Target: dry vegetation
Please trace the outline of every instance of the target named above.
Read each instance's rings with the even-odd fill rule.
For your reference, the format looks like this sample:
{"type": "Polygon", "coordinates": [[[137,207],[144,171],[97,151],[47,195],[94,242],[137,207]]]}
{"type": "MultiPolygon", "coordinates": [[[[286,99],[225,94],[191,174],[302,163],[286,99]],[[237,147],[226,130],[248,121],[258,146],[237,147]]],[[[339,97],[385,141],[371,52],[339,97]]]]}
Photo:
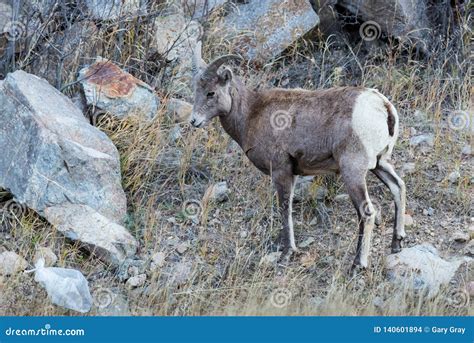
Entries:
{"type": "MultiPolygon", "coordinates": [[[[163,251],[166,255],[166,265],[153,271],[147,268],[148,278],[144,286],[129,291],[116,277],[117,273],[75,244],[60,235],[35,213],[28,211],[21,217],[1,218],[0,246],[20,253],[31,262],[36,246],[51,246],[60,259],[57,265],[80,269],[89,281],[93,295],[104,288],[127,297],[132,315],[473,315],[472,308],[451,306],[451,290],[464,287],[473,277],[472,267],[466,264],[460,268],[455,283],[430,300],[412,292],[406,285],[393,286],[386,281],[383,269],[384,258],[389,252],[393,215],[390,193],[370,175],[369,193],[383,208],[383,224],[375,230],[370,269],[364,275],[352,278],[346,274],[355,250],[356,216],[349,200],[334,198],[345,191],[337,177],[319,177],[312,184],[309,195],[299,201],[294,208],[295,227],[297,243],[313,237],[316,241],[305,249],[285,268],[278,268],[261,262],[262,258],[276,249],[274,243],[280,227],[275,195],[269,178],[258,172],[215,121],[208,130],[191,130],[187,124],[180,124],[181,136],[177,141],[169,138],[176,124],[161,109],[155,121],[148,123],[133,117],[121,121],[104,115],[96,125],[108,134],[120,151],[124,188],[128,196],[129,215],[127,226],[141,244],[139,257],[148,262],[154,252],[163,251]],[[210,184],[226,180],[232,192],[227,202],[216,204],[202,198],[210,184]],[[202,203],[198,219],[185,215],[183,203],[195,199],[202,203]],[[190,269],[189,278],[179,283],[173,276],[177,264],[190,269]],[[273,306],[271,299],[275,295],[289,300],[285,307],[273,306]],[[174,247],[181,242],[188,242],[188,249],[180,255],[174,247]],[[320,188],[328,189],[324,199],[316,200],[320,188]]],[[[309,88],[358,84],[377,88],[389,96],[400,112],[401,132],[393,157],[398,170],[407,162],[416,162],[415,171],[404,176],[408,192],[408,210],[416,222],[407,231],[405,246],[427,241],[436,246],[446,258],[461,254],[462,247],[451,240],[452,232],[472,225],[472,157],[461,154],[461,148],[472,143],[472,129],[452,130],[447,122],[455,109],[472,113],[471,67],[467,58],[470,32],[465,31],[454,42],[447,42],[429,57],[415,60],[409,50],[393,42],[384,43],[383,48],[371,48],[363,41],[350,44],[337,37],[323,38],[315,34],[300,41],[290,48],[274,63],[259,68],[247,64],[235,70],[249,85],[257,87],[280,86],[309,88]],[[433,148],[411,147],[409,141],[414,129],[420,133],[434,133],[435,141],[433,148]],[[457,184],[451,184],[446,176],[459,169],[461,176],[457,184]],[[423,215],[423,209],[434,208],[432,216],[423,215]]],[[[112,27],[102,28],[96,38],[104,48],[103,56],[127,67],[131,73],[155,86],[161,85],[162,69],[153,70],[159,64],[147,55],[145,28],[135,18],[112,27]]],[[[35,283],[31,274],[21,274],[0,279],[0,313],[6,315],[75,315],[48,303],[45,291],[35,283]]],[[[232,50],[232,45],[211,33],[204,42],[204,54],[207,59],[232,50]]],[[[79,89],[77,84],[63,86],[76,80],[73,72],[62,76],[59,86],[70,97],[79,89]]],[[[28,60],[32,55],[24,54],[15,63],[33,73],[28,60]]],[[[77,58],[73,70],[88,62],[77,58]]],[[[9,196],[5,191],[0,197],[6,200],[9,196]]]]}

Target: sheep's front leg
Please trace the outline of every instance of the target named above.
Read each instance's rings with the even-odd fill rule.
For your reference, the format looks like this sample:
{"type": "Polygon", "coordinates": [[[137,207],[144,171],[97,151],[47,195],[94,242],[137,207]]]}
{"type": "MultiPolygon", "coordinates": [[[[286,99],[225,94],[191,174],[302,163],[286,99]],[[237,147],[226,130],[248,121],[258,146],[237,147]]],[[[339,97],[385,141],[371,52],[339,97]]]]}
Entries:
{"type": "Polygon", "coordinates": [[[292,212],[293,193],[296,177],[290,172],[285,172],[277,171],[273,173],[273,182],[277,191],[280,210],[282,218],[283,230],[281,233],[283,248],[282,254],[280,258],[280,263],[287,263],[293,253],[297,251],[295,243],[293,227],[292,212]]]}

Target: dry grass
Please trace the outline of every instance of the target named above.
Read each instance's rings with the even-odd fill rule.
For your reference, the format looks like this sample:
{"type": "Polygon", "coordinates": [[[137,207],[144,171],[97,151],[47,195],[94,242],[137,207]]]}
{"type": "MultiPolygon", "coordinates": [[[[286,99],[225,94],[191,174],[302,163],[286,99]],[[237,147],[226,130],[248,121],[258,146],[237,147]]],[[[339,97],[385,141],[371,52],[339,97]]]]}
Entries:
{"type": "MultiPolygon", "coordinates": [[[[261,262],[263,257],[275,250],[274,241],[280,228],[271,181],[256,170],[215,121],[207,131],[194,130],[180,123],[181,136],[176,142],[169,138],[176,126],[161,108],[154,122],[147,123],[133,117],[123,120],[102,117],[96,125],[108,134],[120,151],[124,186],[128,199],[129,215],[127,226],[140,242],[139,258],[149,263],[152,254],[162,250],[166,255],[166,265],[156,270],[147,269],[148,278],[145,286],[130,290],[117,278],[115,272],[75,244],[65,239],[30,210],[19,218],[2,219],[1,247],[21,253],[31,263],[36,246],[51,246],[59,258],[58,265],[80,269],[89,280],[93,295],[104,288],[127,297],[132,315],[473,315],[472,308],[451,306],[449,300],[453,289],[464,288],[473,275],[470,265],[462,265],[453,285],[442,290],[436,298],[429,300],[412,291],[405,285],[393,286],[386,281],[383,265],[390,241],[393,212],[389,193],[371,176],[369,191],[384,209],[383,225],[375,231],[370,269],[362,277],[350,278],[347,271],[355,250],[356,228],[355,213],[348,200],[336,201],[335,196],[345,191],[336,177],[317,178],[310,189],[315,195],[320,187],[328,188],[328,195],[321,202],[310,196],[303,199],[295,206],[296,238],[299,243],[312,236],[316,240],[285,269],[277,268],[261,262]],[[202,199],[209,185],[226,180],[232,192],[228,201],[221,204],[202,201],[199,219],[187,218],[182,206],[189,199],[202,199]],[[179,282],[172,277],[182,265],[189,267],[188,277],[179,282]],[[175,245],[180,242],[190,243],[183,254],[176,253],[175,245]],[[271,299],[286,302],[284,307],[275,306],[271,299]]],[[[456,229],[465,229],[472,220],[472,159],[461,155],[461,147],[472,143],[472,130],[452,130],[448,124],[449,117],[456,109],[472,113],[471,67],[463,56],[466,46],[457,51],[446,49],[425,61],[412,60],[401,47],[390,46],[387,50],[363,53],[360,46],[349,47],[331,38],[311,43],[304,40],[288,49],[284,59],[258,69],[243,65],[238,73],[252,87],[284,84],[286,78],[304,88],[327,87],[335,85],[359,84],[376,88],[388,95],[399,110],[401,121],[401,134],[393,156],[398,169],[406,162],[416,162],[416,171],[405,176],[408,190],[408,208],[415,220],[415,225],[407,229],[409,246],[425,241],[435,244],[447,257],[455,255],[459,247],[452,244],[450,236],[456,229]],[[411,127],[421,133],[434,133],[435,143],[431,150],[409,147],[411,127]],[[456,168],[462,175],[457,185],[450,184],[445,177],[456,168]],[[434,216],[424,216],[421,211],[429,207],[436,209],[434,216]],[[344,54],[332,47],[342,45],[344,54]],[[436,229],[433,236],[426,229],[436,229]]],[[[31,274],[0,278],[0,315],[75,315],[45,302],[46,293],[34,282],[31,274]]],[[[145,64],[135,62],[145,58],[145,48],[134,31],[128,31],[121,41],[130,42],[115,61],[131,67],[131,72],[145,80],[148,72],[145,64]]],[[[232,50],[231,43],[210,35],[205,45],[207,59],[232,50]]],[[[111,28],[103,32],[104,57],[114,59],[113,52],[120,30],[111,28]]],[[[64,82],[73,82],[73,75],[68,75],[64,82]]],[[[96,307],[91,314],[101,313],[96,307]]],[[[156,85],[156,79],[146,79],[156,85]]],[[[0,193],[5,200],[9,195],[0,193]]]]}

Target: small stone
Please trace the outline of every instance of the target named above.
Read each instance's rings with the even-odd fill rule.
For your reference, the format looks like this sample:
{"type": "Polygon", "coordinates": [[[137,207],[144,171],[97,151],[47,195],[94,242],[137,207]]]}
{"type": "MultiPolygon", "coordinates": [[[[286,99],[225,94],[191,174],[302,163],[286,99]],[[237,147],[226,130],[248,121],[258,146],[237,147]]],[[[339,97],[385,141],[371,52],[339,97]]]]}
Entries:
{"type": "Polygon", "coordinates": [[[406,162],[402,167],[402,171],[406,174],[410,174],[414,172],[416,167],[416,166],[415,162],[406,162]]]}
{"type": "Polygon", "coordinates": [[[34,263],[36,263],[42,257],[45,261],[45,267],[51,267],[55,265],[58,259],[56,255],[54,253],[51,248],[47,247],[40,247],[36,249],[36,250],[34,258],[34,263]]]}
{"type": "Polygon", "coordinates": [[[139,274],[128,279],[126,283],[126,287],[130,288],[134,288],[138,287],[143,286],[146,280],[147,276],[146,274],[139,274]]]}
{"type": "Polygon", "coordinates": [[[170,217],[166,219],[167,222],[171,224],[176,225],[178,224],[176,218],[174,217],[170,217]]]}
{"type": "Polygon", "coordinates": [[[132,276],[133,277],[139,275],[139,268],[136,266],[130,266],[128,270],[128,275],[132,276]]]}
{"type": "Polygon", "coordinates": [[[410,140],[410,146],[417,147],[415,146],[423,145],[427,145],[431,147],[434,145],[434,136],[431,134],[422,134],[412,137],[410,140]]]}
{"type": "Polygon", "coordinates": [[[404,216],[405,226],[409,227],[414,225],[414,221],[413,217],[409,214],[405,214],[404,216]]]}
{"type": "Polygon", "coordinates": [[[429,209],[423,209],[423,214],[426,216],[432,216],[434,213],[434,209],[431,207],[427,208],[429,209]]]}
{"type": "Polygon", "coordinates": [[[240,232],[240,238],[244,239],[245,238],[248,236],[248,232],[244,230],[240,232]]]}
{"type": "Polygon", "coordinates": [[[277,252],[273,252],[264,256],[261,260],[260,263],[262,264],[269,265],[274,264],[277,262],[281,255],[281,252],[279,251],[277,252]]]}
{"type": "Polygon", "coordinates": [[[205,197],[208,196],[210,200],[212,200],[218,203],[220,203],[228,200],[229,198],[230,191],[227,185],[227,181],[223,181],[213,185],[209,187],[206,193],[205,197]]]}
{"type": "Polygon", "coordinates": [[[337,201],[345,201],[350,199],[349,195],[344,193],[343,194],[339,194],[334,197],[334,200],[337,201]]]}
{"type": "Polygon", "coordinates": [[[145,264],[146,264],[144,260],[134,259],[126,259],[117,269],[115,275],[119,281],[123,282],[124,281],[133,276],[135,276],[143,272],[145,268],[145,264]]]}
{"type": "Polygon", "coordinates": [[[165,263],[165,257],[166,259],[165,253],[161,252],[158,252],[154,254],[151,259],[152,259],[151,265],[151,269],[155,269],[163,267],[165,263]]]}
{"type": "Polygon", "coordinates": [[[318,217],[314,217],[310,222],[309,225],[311,226],[315,226],[318,222],[318,217]]]}
{"type": "Polygon", "coordinates": [[[302,242],[297,246],[300,248],[305,248],[309,246],[316,241],[315,240],[313,237],[308,237],[307,239],[302,242]]]}
{"type": "Polygon", "coordinates": [[[28,267],[28,263],[25,259],[14,252],[10,251],[6,251],[0,254],[0,275],[9,276],[24,270],[28,267]]]}
{"type": "Polygon", "coordinates": [[[176,251],[180,254],[184,254],[187,250],[188,248],[188,244],[186,243],[181,243],[176,246],[176,251]]]}
{"type": "Polygon", "coordinates": [[[461,176],[460,172],[458,171],[452,171],[448,176],[449,181],[454,184],[458,182],[458,181],[461,176]]]}
{"type": "Polygon", "coordinates": [[[472,149],[471,145],[467,145],[463,147],[461,152],[463,156],[464,155],[472,155],[472,149]]]}
{"type": "Polygon", "coordinates": [[[182,128],[178,125],[175,125],[171,130],[169,133],[169,140],[174,143],[178,141],[178,140],[182,138],[181,129],[182,128]]]}
{"type": "Polygon", "coordinates": [[[470,236],[469,234],[464,232],[458,231],[453,234],[452,240],[458,243],[464,243],[469,241],[470,240],[470,236]]]}
{"type": "Polygon", "coordinates": [[[463,259],[459,259],[454,261],[447,261],[441,258],[436,248],[428,243],[423,244],[403,249],[400,253],[388,255],[385,262],[386,273],[388,281],[398,286],[408,287],[418,291],[427,292],[428,298],[432,298],[440,291],[440,286],[449,284],[459,267],[463,263],[463,259]]]}

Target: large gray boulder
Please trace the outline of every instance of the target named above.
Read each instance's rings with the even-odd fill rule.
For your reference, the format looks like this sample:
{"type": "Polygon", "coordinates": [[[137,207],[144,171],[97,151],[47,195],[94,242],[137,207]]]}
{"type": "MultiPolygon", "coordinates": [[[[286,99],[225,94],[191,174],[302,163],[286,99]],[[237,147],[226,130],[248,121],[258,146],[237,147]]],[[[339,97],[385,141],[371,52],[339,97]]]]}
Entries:
{"type": "Polygon", "coordinates": [[[291,44],[317,25],[319,22],[319,18],[307,0],[287,0],[283,1],[279,0],[250,0],[233,7],[233,11],[223,18],[223,21],[214,28],[220,36],[225,32],[228,39],[234,43],[237,49],[246,59],[254,60],[258,62],[265,62],[277,56],[291,44]]]}
{"type": "Polygon", "coordinates": [[[426,0],[362,0],[355,1],[349,0],[338,0],[337,4],[351,13],[360,18],[363,22],[361,30],[361,35],[367,40],[371,40],[379,35],[383,32],[391,36],[401,39],[405,39],[409,38],[419,43],[424,42],[425,39],[429,37],[431,27],[427,15],[427,7],[426,0]]]}
{"type": "Polygon", "coordinates": [[[90,125],[82,114],[70,100],[42,79],[22,71],[17,71],[8,75],[0,84],[0,145],[2,149],[2,157],[0,161],[0,187],[9,190],[18,202],[32,208],[56,226],[70,238],[84,242],[93,251],[97,249],[104,260],[116,264],[135,253],[137,242],[121,224],[126,216],[126,198],[121,185],[121,177],[118,151],[108,137],[98,129],[90,125]],[[87,211],[88,221],[84,220],[84,211],[87,211]]]}
{"type": "Polygon", "coordinates": [[[198,41],[202,35],[202,27],[197,21],[186,18],[183,13],[179,12],[157,17],[154,23],[154,38],[152,43],[157,52],[169,61],[170,61],[165,79],[167,80],[167,87],[169,92],[187,98],[192,94],[191,86],[192,72],[192,58],[194,49],[198,41]]]}

